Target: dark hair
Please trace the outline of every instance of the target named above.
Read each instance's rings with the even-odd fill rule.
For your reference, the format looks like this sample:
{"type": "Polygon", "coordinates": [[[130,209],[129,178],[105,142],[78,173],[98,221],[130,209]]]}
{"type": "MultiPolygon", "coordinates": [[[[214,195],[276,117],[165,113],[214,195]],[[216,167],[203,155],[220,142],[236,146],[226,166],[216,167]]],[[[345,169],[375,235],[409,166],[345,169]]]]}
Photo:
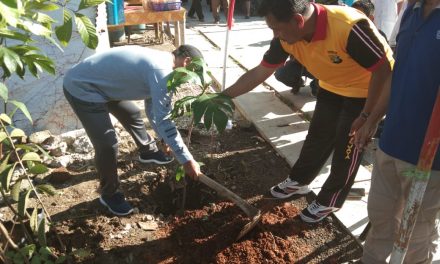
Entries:
{"type": "Polygon", "coordinates": [[[310,0],[263,0],[260,5],[258,9],[258,14],[263,17],[265,17],[271,13],[278,21],[283,22],[287,22],[291,19],[293,14],[304,14],[308,9],[310,5],[310,0]]]}
{"type": "Polygon", "coordinates": [[[371,16],[374,12],[374,8],[375,10],[374,4],[369,0],[356,0],[352,5],[352,7],[357,9],[364,13],[367,17],[371,16]]]}
{"type": "Polygon", "coordinates": [[[172,52],[172,54],[176,57],[188,57],[193,58],[198,57],[203,58],[203,54],[200,51],[200,50],[195,47],[191,45],[183,44],[185,45],[180,45],[177,49],[172,52]]]}

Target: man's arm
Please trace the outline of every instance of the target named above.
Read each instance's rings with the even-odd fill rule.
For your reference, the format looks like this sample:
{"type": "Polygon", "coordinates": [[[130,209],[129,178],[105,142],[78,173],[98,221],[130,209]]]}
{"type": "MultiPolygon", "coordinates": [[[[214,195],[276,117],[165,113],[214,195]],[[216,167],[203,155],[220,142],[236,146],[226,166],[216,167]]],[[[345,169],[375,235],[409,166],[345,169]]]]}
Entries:
{"type": "Polygon", "coordinates": [[[369,81],[368,94],[364,107],[360,116],[353,122],[350,133],[351,134],[355,133],[364,123],[370,113],[377,102],[384,87],[383,88],[385,82],[391,75],[391,64],[393,60],[387,52],[390,52],[390,49],[384,38],[379,33],[372,23],[365,19],[366,20],[361,20],[354,25],[349,35],[346,48],[348,53],[359,65],[372,72],[370,82],[369,81]]]}
{"type": "Polygon", "coordinates": [[[229,96],[233,98],[249,92],[263,82],[273,74],[276,68],[272,68],[264,66],[260,64],[244,74],[232,85],[222,93],[229,96]]]}
{"type": "Polygon", "coordinates": [[[355,145],[358,149],[362,150],[368,143],[376,131],[378,124],[386,113],[390,96],[391,90],[391,81],[392,79],[390,75],[386,80],[383,86],[383,91],[382,91],[378,100],[376,104],[372,110],[370,115],[367,119],[364,124],[360,129],[356,131],[355,136],[355,145]]]}
{"type": "Polygon", "coordinates": [[[391,68],[388,61],[383,62],[373,73],[370,81],[367,99],[363,109],[360,116],[354,121],[351,127],[350,134],[354,134],[358,129],[364,125],[365,121],[368,120],[379,99],[384,91],[385,87],[384,86],[387,80],[387,79],[391,78],[392,73],[391,68]]]}

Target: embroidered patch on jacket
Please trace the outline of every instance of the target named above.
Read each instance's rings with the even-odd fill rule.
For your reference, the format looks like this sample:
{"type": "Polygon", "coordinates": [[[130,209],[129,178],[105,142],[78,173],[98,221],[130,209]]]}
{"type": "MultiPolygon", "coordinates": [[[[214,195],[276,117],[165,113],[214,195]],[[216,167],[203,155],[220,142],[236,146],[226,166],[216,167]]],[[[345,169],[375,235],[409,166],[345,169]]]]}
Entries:
{"type": "Polygon", "coordinates": [[[338,56],[337,52],[333,51],[328,51],[328,55],[331,61],[336,64],[340,64],[343,60],[338,56]]]}

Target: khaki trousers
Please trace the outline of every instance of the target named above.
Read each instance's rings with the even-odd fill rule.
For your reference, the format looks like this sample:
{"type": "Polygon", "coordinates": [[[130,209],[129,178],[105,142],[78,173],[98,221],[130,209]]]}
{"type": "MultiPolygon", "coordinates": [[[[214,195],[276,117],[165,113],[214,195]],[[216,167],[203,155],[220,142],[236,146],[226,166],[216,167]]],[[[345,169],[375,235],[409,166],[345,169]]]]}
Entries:
{"type": "MultiPolygon", "coordinates": [[[[368,215],[371,223],[371,227],[364,246],[364,251],[362,259],[362,263],[367,264],[375,264],[386,263],[387,259],[391,253],[400,225],[402,215],[409,192],[411,183],[411,179],[402,173],[416,166],[394,158],[382,152],[379,148],[376,153],[376,160],[373,170],[371,187],[368,200],[368,215]]],[[[440,171],[432,170],[430,177],[412,236],[404,263],[410,264],[425,263],[431,263],[437,248],[438,230],[438,214],[440,207],[440,171]]]]}

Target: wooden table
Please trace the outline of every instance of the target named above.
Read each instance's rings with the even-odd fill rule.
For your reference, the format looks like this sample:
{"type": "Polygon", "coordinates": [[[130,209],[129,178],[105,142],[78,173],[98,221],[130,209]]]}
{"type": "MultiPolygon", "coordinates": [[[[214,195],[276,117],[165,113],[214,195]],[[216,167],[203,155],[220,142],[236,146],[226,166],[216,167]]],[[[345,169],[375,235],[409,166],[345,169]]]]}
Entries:
{"type": "Polygon", "coordinates": [[[140,6],[140,8],[134,9],[128,9],[124,10],[125,20],[125,24],[113,25],[108,25],[109,29],[117,27],[127,26],[143,24],[160,24],[160,25],[164,22],[171,22],[174,24],[175,36],[175,40],[174,44],[177,47],[185,43],[185,35],[184,33],[186,21],[186,10],[182,6],[179,10],[165,11],[151,11],[148,7],[144,7],[140,6]]]}

